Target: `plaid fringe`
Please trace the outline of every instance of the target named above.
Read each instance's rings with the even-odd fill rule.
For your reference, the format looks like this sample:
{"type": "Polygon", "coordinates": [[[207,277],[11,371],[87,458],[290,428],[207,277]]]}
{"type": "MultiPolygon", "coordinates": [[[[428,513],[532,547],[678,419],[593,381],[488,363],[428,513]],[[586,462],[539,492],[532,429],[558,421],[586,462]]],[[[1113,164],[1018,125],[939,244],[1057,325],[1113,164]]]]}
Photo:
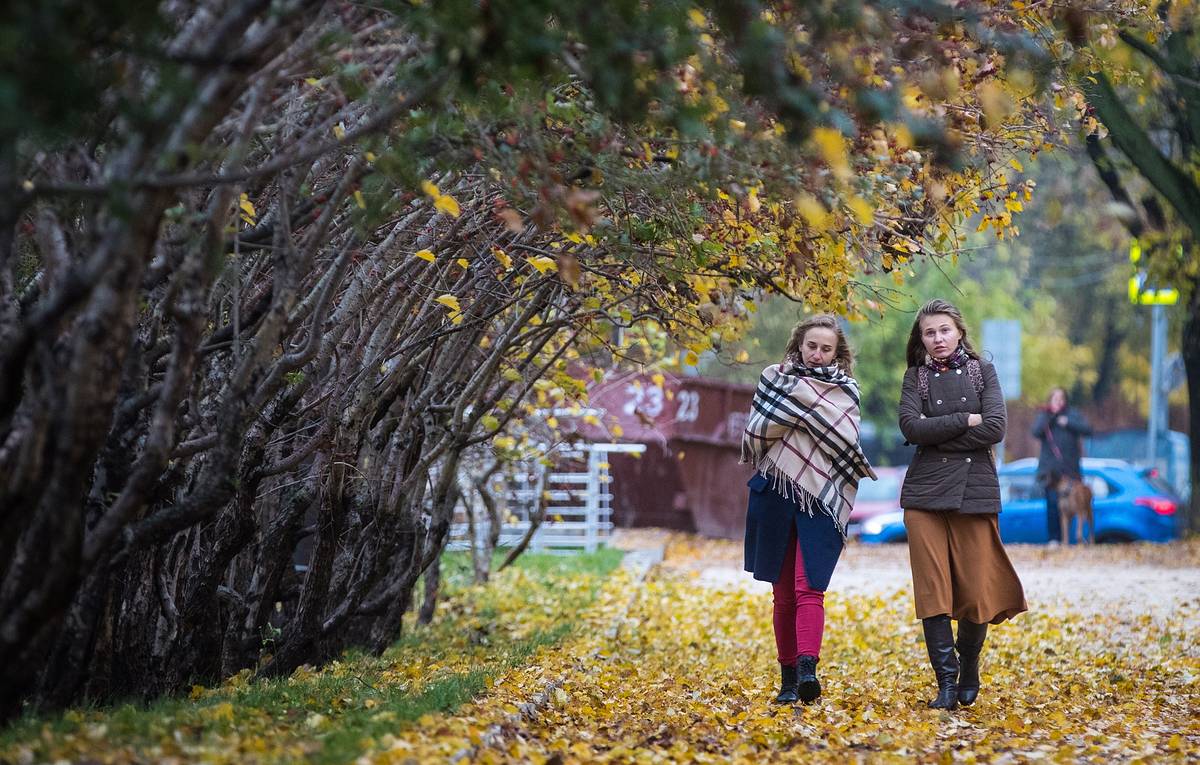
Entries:
{"type": "Polygon", "coordinates": [[[758,464],[754,465],[756,472],[771,481],[771,488],[785,498],[791,500],[812,519],[818,511],[830,517],[844,541],[848,538],[848,529],[834,510],[814,496],[786,473],[769,458],[764,457],[758,464]]]}

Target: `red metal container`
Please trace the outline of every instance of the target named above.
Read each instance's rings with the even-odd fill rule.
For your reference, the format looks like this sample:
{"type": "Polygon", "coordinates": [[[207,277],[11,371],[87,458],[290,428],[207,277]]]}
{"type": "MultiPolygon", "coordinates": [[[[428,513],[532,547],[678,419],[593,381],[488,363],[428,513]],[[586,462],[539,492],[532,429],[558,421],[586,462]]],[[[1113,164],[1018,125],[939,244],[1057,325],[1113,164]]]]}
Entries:
{"type": "Polygon", "coordinates": [[[619,526],[657,526],[698,532],[707,536],[736,539],[744,536],[746,482],[751,474],[751,466],[739,464],[740,442],[755,387],[699,377],[681,377],[665,374],[627,373],[592,386],[589,400],[605,428],[581,427],[578,434],[593,440],[611,439],[611,425],[619,424],[622,434],[613,440],[646,444],[648,450],[639,457],[615,454],[611,459],[614,522],[619,526]]]}

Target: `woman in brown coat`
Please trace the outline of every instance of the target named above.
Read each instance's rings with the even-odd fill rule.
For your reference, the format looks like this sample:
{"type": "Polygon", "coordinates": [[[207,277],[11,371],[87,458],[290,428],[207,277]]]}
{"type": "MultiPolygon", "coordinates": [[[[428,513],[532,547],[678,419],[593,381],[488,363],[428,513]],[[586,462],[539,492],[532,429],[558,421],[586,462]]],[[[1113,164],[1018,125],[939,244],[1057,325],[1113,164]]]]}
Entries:
{"type": "Polygon", "coordinates": [[[1007,413],[995,369],[973,349],[960,311],[946,300],[932,300],[919,311],[907,345],[907,368],[901,394],[898,423],[907,441],[918,447],[905,477],[901,497],[911,561],[917,617],[922,619],[927,650],[938,682],[938,695],[928,706],[946,709],[975,702],[979,688],[979,659],[989,623],[997,624],[1027,609],[1022,586],[1004,550],[998,532],[1000,494],[992,447],[1004,438],[1007,413]],[[957,646],[950,619],[959,621],[957,646]]]}

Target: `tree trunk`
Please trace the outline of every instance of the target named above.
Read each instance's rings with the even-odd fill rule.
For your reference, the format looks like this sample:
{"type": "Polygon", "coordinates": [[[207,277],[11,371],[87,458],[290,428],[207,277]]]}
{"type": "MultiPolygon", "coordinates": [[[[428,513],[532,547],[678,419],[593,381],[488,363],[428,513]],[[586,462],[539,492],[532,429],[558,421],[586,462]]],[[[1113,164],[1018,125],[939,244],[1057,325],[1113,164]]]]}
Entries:
{"type": "Polygon", "coordinates": [[[1191,285],[1189,302],[1182,333],[1181,355],[1185,365],[1188,391],[1189,443],[1190,500],[1186,511],[1185,526],[1193,532],[1200,532],[1200,280],[1191,285]]]}
{"type": "Polygon", "coordinates": [[[440,595],[441,575],[441,556],[439,555],[426,571],[424,575],[423,600],[418,613],[417,623],[423,625],[431,623],[435,614],[437,602],[440,595]]]}

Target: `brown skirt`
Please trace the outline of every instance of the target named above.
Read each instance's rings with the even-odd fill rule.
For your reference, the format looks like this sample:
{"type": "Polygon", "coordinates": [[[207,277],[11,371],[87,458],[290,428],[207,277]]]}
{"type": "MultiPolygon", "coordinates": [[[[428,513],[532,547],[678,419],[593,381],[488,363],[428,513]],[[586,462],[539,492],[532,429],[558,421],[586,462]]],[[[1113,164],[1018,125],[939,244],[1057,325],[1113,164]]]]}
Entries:
{"type": "Polygon", "coordinates": [[[923,618],[946,614],[957,620],[997,624],[1028,610],[1021,583],[1004,549],[999,535],[998,515],[916,510],[905,510],[904,515],[912,570],[917,618],[923,618]]]}

